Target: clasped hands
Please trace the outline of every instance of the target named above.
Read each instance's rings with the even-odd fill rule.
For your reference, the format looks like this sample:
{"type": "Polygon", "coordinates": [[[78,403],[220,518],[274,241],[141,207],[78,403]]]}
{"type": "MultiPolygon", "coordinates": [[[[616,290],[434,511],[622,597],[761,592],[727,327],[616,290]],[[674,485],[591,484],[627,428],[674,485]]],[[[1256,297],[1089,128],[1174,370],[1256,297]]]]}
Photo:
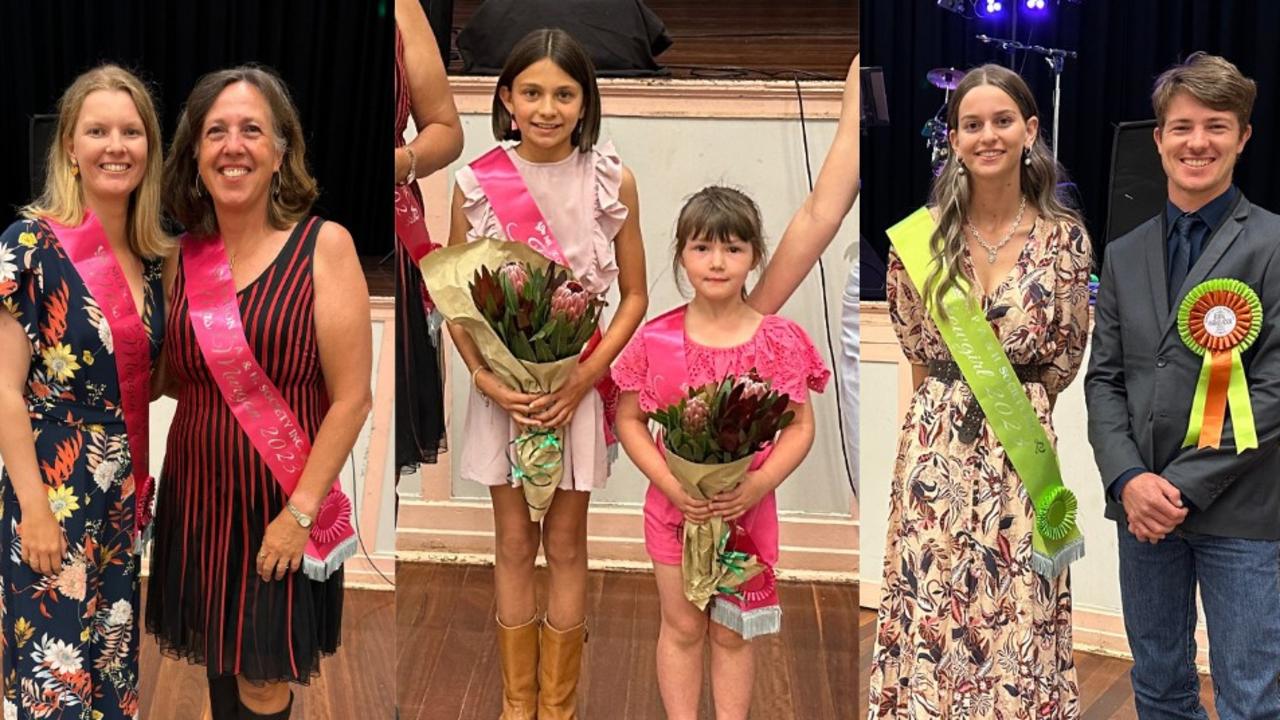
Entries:
{"type": "Polygon", "coordinates": [[[675,492],[669,494],[671,500],[684,516],[687,522],[704,523],[715,517],[719,517],[726,521],[736,520],[742,516],[762,499],[768,490],[760,475],[755,472],[748,472],[740,483],[733,489],[719,493],[707,500],[694,499],[686,490],[677,478],[671,477],[668,482],[675,485],[675,492]]]}
{"type": "Polygon", "coordinates": [[[492,372],[486,369],[477,373],[475,381],[478,390],[501,406],[521,429],[530,428],[538,429],[542,428],[555,429],[567,426],[584,396],[594,388],[596,379],[580,365],[575,367],[563,386],[554,392],[543,394],[531,394],[512,389],[492,372]]]}
{"type": "Polygon", "coordinates": [[[1129,531],[1141,542],[1158,543],[1187,518],[1188,510],[1183,504],[1180,490],[1163,477],[1152,472],[1145,472],[1136,476],[1123,486],[1121,500],[1126,513],[1129,531]]]}

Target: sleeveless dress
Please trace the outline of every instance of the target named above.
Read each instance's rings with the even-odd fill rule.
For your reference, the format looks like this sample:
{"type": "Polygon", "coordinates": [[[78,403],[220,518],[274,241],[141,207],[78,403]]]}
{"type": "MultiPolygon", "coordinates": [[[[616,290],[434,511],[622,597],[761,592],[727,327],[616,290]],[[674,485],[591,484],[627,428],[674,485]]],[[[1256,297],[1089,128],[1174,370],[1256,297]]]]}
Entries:
{"type": "MultiPolygon", "coordinates": [[[[401,242],[397,241],[395,247],[397,273],[396,292],[397,337],[395,423],[396,438],[395,461],[399,474],[413,474],[421,463],[435,464],[438,454],[446,449],[443,384],[444,369],[439,353],[438,332],[431,332],[429,321],[429,301],[421,271],[401,242]]],[[[402,147],[411,112],[411,96],[404,61],[402,35],[397,27],[396,35],[395,91],[396,111],[395,146],[402,147]]],[[[420,187],[414,181],[409,189],[420,211],[424,207],[420,187]]]]}
{"type": "MultiPolygon", "coordinates": [[[[50,505],[66,534],[69,552],[56,579],[41,575],[21,561],[20,538],[21,509],[6,470],[3,478],[3,515],[0,519],[3,637],[4,717],[68,720],[91,716],[111,720],[137,716],[139,557],[133,551],[134,511],[132,469],[110,327],[50,228],[42,221],[15,222],[0,237],[0,300],[26,331],[33,348],[25,392],[40,471],[49,492],[50,505]]],[[[164,296],[161,280],[162,260],[144,260],[144,326],[150,338],[153,364],[158,357],[164,331],[164,296]]]]}
{"type": "MultiPolygon", "coordinates": [[[[288,499],[228,407],[199,349],[190,320],[183,273],[176,273],[173,310],[168,319],[167,364],[180,383],[175,416],[170,427],[158,492],[153,550],[145,622],[166,654],[206,665],[209,678],[239,673],[252,681],[288,681],[306,683],[319,672],[320,655],[334,653],[339,645],[343,595],[343,574],[341,569],[324,582],[313,581],[300,572],[289,573],[283,580],[262,582],[256,571],[256,557],[267,526],[283,511],[288,499]]],[[[307,220],[300,221],[273,263],[237,295],[242,322],[255,358],[281,393],[309,437],[313,440],[328,408],[314,325],[313,252],[322,221],[317,220],[307,233],[307,220]]]]}
{"type": "MultiPolygon", "coordinates": [[[[721,380],[728,374],[743,375],[754,370],[776,390],[789,395],[794,402],[805,403],[808,391],[823,392],[831,374],[806,332],[797,323],[777,315],[765,315],[751,338],[743,344],[725,348],[700,345],[685,335],[684,345],[689,387],[696,387],[721,380]]],[[[656,485],[650,483],[644,501],[645,549],[656,564],[681,565],[683,514],[656,485]]],[[[612,374],[621,391],[637,392],[640,409],[648,414],[666,405],[658,395],[651,376],[644,341],[647,325],[640,329],[615,362],[612,374]]],[[[751,535],[762,560],[775,566],[779,556],[779,528],[775,492],[771,491],[735,522],[751,535]]]]}
{"type": "MultiPolygon", "coordinates": [[[[1030,498],[985,417],[975,440],[961,440],[961,422],[974,397],[965,382],[944,383],[930,376],[915,392],[901,431],[891,489],[883,581],[871,667],[869,717],[902,720],[1073,720],[1080,716],[1079,693],[1072,651],[1069,571],[1051,581],[1034,572],[1030,564],[1034,515],[1030,498]]],[[[1066,389],[1080,368],[1088,332],[1088,277],[1091,265],[1089,240],[1081,227],[1039,218],[1021,254],[1003,283],[982,299],[982,307],[1012,364],[1038,366],[1037,379],[1023,384],[1040,421],[1056,445],[1048,398],[1066,389]]],[[[953,359],[897,254],[891,254],[886,282],[890,316],[906,358],[914,365],[953,359]]],[[[965,271],[973,278],[972,261],[965,254],[965,271]]]]}
{"type": "MultiPolygon", "coordinates": [[[[624,168],[611,142],[603,142],[587,152],[574,151],[563,160],[547,163],[533,163],[519,156],[512,147],[505,150],[523,178],[579,282],[591,293],[603,294],[612,286],[619,272],[614,255],[613,240],[627,219],[628,209],[618,198],[624,168]]],[[[510,417],[500,406],[471,391],[469,395],[460,460],[460,477],[492,487],[509,482],[508,444],[516,437],[510,417]]],[[[604,436],[604,407],[599,393],[593,390],[585,395],[566,429],[561,489],[587,491],[604,487],[609,470],[609,455],[604,436]]],[[[463,210],[471,226],[467,241],[485,237],[506,238],[506,232],[494,213],[470,166],[463,166],[455,176],[464,197],[463,210]]]]}

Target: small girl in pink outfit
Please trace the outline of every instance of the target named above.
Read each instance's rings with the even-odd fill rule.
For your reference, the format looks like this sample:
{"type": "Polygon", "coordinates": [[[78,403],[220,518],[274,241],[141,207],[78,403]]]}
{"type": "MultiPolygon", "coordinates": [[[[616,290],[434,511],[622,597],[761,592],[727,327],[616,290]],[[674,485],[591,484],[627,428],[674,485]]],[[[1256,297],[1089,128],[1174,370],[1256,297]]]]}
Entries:
{"type": "Polygon", "coordinates": [[[705,638],[710,635],[713,694],[717,717],[747,718],[751,700],[754,670],[751,642],[714,621],[684,597],[681,564],[681,525],[685,520],[701,522],[717,515],[734,522],[748,533],[760,559],[772,567],[778,560],[778,521],[774,491],[804,459],[814,439],[813,413],[807,401],[809,389],[821,392],[831,374],[802,327],[780,316],[759,314],[746,303],[745,286],[748,274],[763,263],[766,254],[759,210],[751,199],[737,190],[712,186],[699,191],[683,206],[677,223],[674,271],[684,270],[694,293],[689,304],[653,319],[638,331],[613,368],[613,377],[621,390],[616,433],[633,462],[650,480],[644,507],[646,548],[654,564],[662,615],[657,655],[659,689],[669,719],[697,718],[702,677],[702,655],[705,638]],[[682,331],[684,358],[688,388],[722,380],[727,374],[744,375],[753,370],[790,398],[795,420],[781,432],[772,447],[760,452],[738,488],[702,502],[689,496],[668,469],[661,450],[650,433],[645,414],[680,399],[657,376],[655,349],[672,341],[658,334],[682,331]]]}

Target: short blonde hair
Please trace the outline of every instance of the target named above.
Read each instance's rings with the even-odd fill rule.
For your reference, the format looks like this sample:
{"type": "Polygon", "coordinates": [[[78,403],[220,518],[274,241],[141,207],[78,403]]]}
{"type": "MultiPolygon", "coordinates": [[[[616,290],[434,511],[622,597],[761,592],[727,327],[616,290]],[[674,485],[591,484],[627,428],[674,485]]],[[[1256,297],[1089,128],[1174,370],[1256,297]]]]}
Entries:
{"type": "Polygon", "coordinates": [[[295,106],[283,81],[272,71],[264,67],[245,65],[209,73],[200,78],[191,92],[183,109],[164,168],[164,204],[174,218],[190,232],[200,235],[212,235],[218,232],[216,213],[208,194],[197,192],[195,183],[199,173],[197,155],[203,123],[211,107],[226,87],[243,81],[256,88],[264,97],[271,113],[272,133],[278,149],[282,152],[278,192],[269,196],[267,209],[268,221],[272,227],[283,230],[307,216],[319,192],[317,183],[306,167],[304,136],[295,106]]]}
{"type": "Polygon", "coordinates": [[[1242,74],[1236,66],[1224,58],[1202,52],[1196,52],[1189,56],[1183,63],[1173,66],[1160,75],[1155,84],[1152,95],[1152,102],[1158,126],[1163,128],[1168,107],[1177,93],[1184,92],[1211,109],[1231,112],[1237,116],[1241,133],[1248,126],[1257,91],[1255,82],[1242,74]]]}
{"type": "Polygon", "coordinates": [[[150,91],[136,75],[114,64],[104,64],[81,74],[62,95],[58,103],[58,118],[56,131],[47,153],[45,182],[42,193],[20,211],[28,218],[47,218],[67,226],[77,225],[83,220],[86,209],[84,194],[67,149],[86,98],[93,92],[102,91],[124,92],[130,96],[142,121],[148,145],[144,173],[141,181],[130,197],[127,222],[129,246],[135,254],[147,258],[164,257],[172,251],[173,243],[161,226],[161,189],[163,146],[158,118],[150,91]]]}

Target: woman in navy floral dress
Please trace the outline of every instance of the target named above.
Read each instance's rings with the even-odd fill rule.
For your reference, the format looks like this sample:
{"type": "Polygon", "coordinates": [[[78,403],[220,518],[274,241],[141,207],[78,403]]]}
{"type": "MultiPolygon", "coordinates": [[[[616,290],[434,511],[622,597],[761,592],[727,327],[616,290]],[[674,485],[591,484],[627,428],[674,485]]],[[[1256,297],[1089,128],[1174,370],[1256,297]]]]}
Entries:
{"type": "Polygon", "coordinates": [[[115,66],[101,66],[80,76],[61,98],[57,139],[50,151],[45,191],[0,237],[0,356],[0,455],[3,459],[0,575],[5,719],[106,720],[137,717],[139,565],[135,498],[148,499],[134,477],[124,407],[146,407],[146,388],[125,398],[116,366],[130,345],[112,332],[120,320],[107,321],[112,301],[95,298],[70,256],[65,237],[90,227],[114,256],[141,321],[149,356],[141,358],[143,373],[153,366],[162,344],[164,301],[160,270],[170,243],[159,226],[160,137],[155,111],[147,90],[137,78],[115,66]]]}

